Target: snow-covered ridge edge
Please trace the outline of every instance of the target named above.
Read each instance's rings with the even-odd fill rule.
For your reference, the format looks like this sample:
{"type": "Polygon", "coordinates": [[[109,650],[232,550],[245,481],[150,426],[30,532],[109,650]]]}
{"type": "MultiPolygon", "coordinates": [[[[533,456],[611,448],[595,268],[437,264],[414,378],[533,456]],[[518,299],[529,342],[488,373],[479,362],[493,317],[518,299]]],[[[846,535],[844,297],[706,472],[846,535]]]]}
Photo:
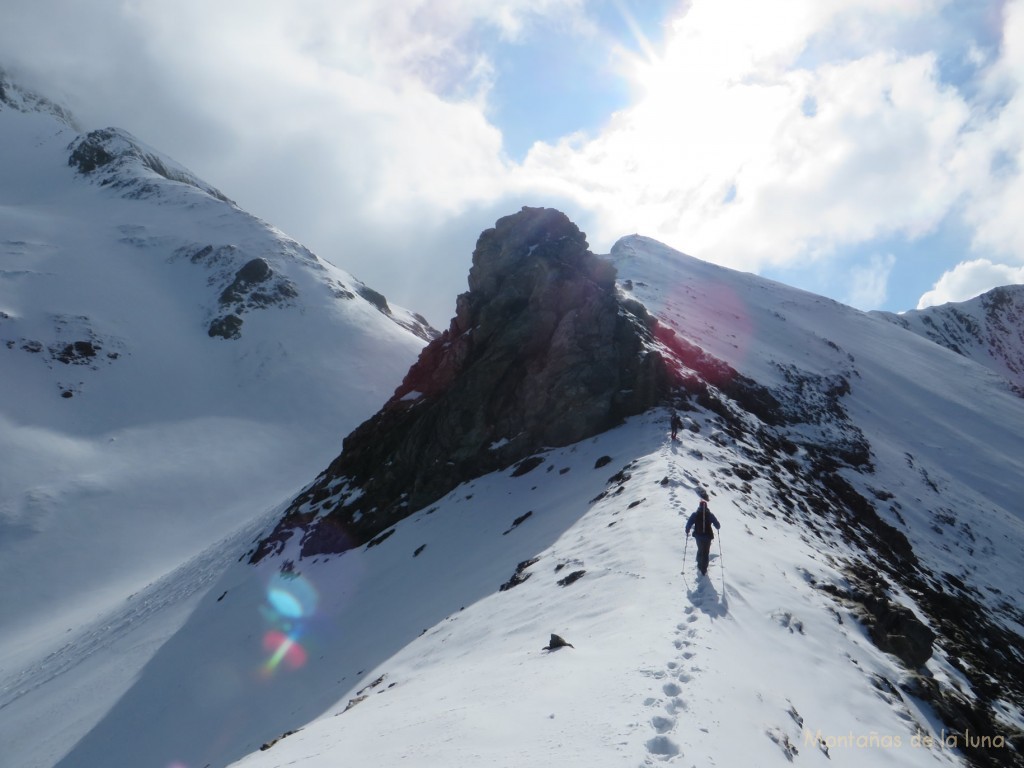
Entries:
{"type": "MultiPolygon", "coordinates": [[[[70,143],[68,163],[82,175],[100,185],[118,190],[128,199],[169,198],[166,184],[189,186],[222,203],[229,205],[241,215],[248,217],[231,199],[184,167],[121,129],[105,127],[78,137],[70,143]]],[[[298,296],[295,284],[286,278],[276,275],[265,255],[256,255],[240,263],[233,255],[238,249],[234,243],[181,246],[176,253],[192,262],[219,265],[230,263],[236,267],[229,282],[222,278],[219,302],[227,310],[211,320],[209,335],[230,339],[239,338],[243,313],[249,309],[288,305],[298,296]]],[[[391,307],[384,296],[359,280],[329,279],[335,298],[345,299],[362,298],[391,320],[425,340],[433,338],[437,333],[421,315],[403,309],[391,307]]],[[[282,252],[322,272],[326,266],[312,252],[274,228],[250,216],[284,245],[282,252]]]]}
{"type": "MultiPolygon", "coordinates": [[[[654,324],[646,343],[673,371],[672,406],[717,422],[714,442],[731,448],[732,458],[720,472],[719,483],[736,494],[748,494],[758,480],[767,484],[752,510],[759,517],[783,521],[809,534],[828,555],[843,579],[819,584],[813,576],[807,581],[859,617],[873,643],[900,658],[906,670],[897,695],[925,701],[952,730],[1001,735],[1001,742],[1021,750],[1021,720],[1013,714],[1024,704],[1024,661],[1018,652],[1024,619],[1020,607],[991,581],[965,575],[971,568],[951,567],[933,554],[943,546],[906,523],[912,514],[924,516],[950,503],[932,477],[944,475],[953,468],[930,466],[907,454],[911,474],[924,479],[912,481],[914,492],[890,490],[898,484],[890,472],[881,473],[879,450],[850,413],[861,376],[855,357],[825,335],[814,337],[828,362],[823,371],[784,360],[771,361],[772,383],[759,383],[701,347],[699,341],[664,318],[654,324]],[[937,677],[924,666],[937,654],[953,673],[937,677]]],[[[360,488],[350,484],[351,478],[322,476],[295,504],[324,505],[308,513],[313,519],[363,500],[360,488]]],[[[331,554],[294,549],[300,536],[275,538],[275,554],[296,563],[302,554],[331,554]]],[[[991,542],[983,517],[963,521],[964,535],[991,542]]],[[[624,305],[648,312],[631,291],[640,283],[620,283],[624,305]]],[[[1000,764],[1006,753],[979,751],[970,753],[977,765],[1000,764]]],[[[418,409],[421,397],[404,398],[399,389],[396,407],[418,409]]],[[[384,545],[395,528],[384,526],[368,544],[384,545]]],[[[530,456],[517,464],[514,472],[528,472],[536,465],[530,456]]],[[[345,540],[344,524],[332,523],[337,540],[345,540]]],[[[861,323],[864,316],[849,309],[854,322],[861,323]]],[[[357,537],[345,546],[364,543],[357,537]]]]}
{"type": "Polygon", "coordinates": [[[50,114],[60,122],[75,131],[79,130],[78,124],[70,111],[42,95],[23,87],[13,80],[5,69],[0,65],[0,110],[6,107],[22,112],[42,112],[50,114]]]}
{"type": "Polygon", "coordinates": [[[882,312],[873,313],[920,335],[965,357],[992,369],[1008,380],[1016,393],[1024,398],[1024,285],[1011,285],[995,288],[971,300],[897,314],[882,312]]]}
{"type": "Polygon", "coordinates": [[[139,198],[158,195],[161,187],[146,180],[155,176],[167,181],[189,185],[220,201],[234,205],[233,201],[211,185],[205,183],[189,170],[141,142],[125,130],[116,128],[96,129],[76,138],[68,147],[70,153],[68,163],[80,173],[94,179],[102,186],[125,189],[126,196],[139,198]]]}
{"type": "MultiPolygon", "coordinates": [[[[781,498],[776,476],[763,470],[755,437],[715,411],[694,408],[684,417],[685,431],[679,444],[664,441],[669,412],[658,408],[582,443],[537,454],[529,463],[462,484],[429,508],[410,515],[365,546],[340,555],[303,559],[296,539],[256,568],[279,570],[287,580],[345,584],[371,560],[386,559],[388,572],[415,573],[435,567],[479,577],[484,571],[460,569],[466,551],[452,517],[485,536],[466,535],[483,554],[493,591],[467,604],[465,587],[446,593],[415,592],[417,599],[448,606],[447,615],[380,663],[364,670],[316,721],[290,723],[237,765],[251,768],[288,764],[317,766],[343,753],[396,761],[417,754],[424,765],[456,764],[475,748],[515,766],[540,760],[541,722],[512,740],[487,738],[490,749],[459,728],[487,728],[479,712],[513,718],[550,717],[577,758],[599,766],[616,764],[626,744],[651,761],[702,751],[723,760],[744,752],[748,764],[819,751],[839,764],[871,750],[906,750],[904,765],[929,765],[936,756],[981,766],[1013,764],[1019,757],[1019,710],[1003,701],[992,718],[977,716],[986,700],[971,689],[972,661],[921,606],[923,601],[872,562],[863,538],[870,535],[847,510],[828,508],[836,498],[826,489],[815,508],[802,504],[806,482],[781,498]],[[698,581],[683,553],[681,525],[703,487],[726,523],[728,566],[716,554],[710,581],[698,581]],[[594,708],[580,691],[630,690],[629,674],[650,678],[650,721],[615,719],[622,705],[610,696],[594,708]],[[494,547],[548,526],[556,514],[570,523],[551,545],[515,560],[494,547]],[[927,658],[908,663],[899,641],[914,627],[929,635],[927,658]],[[582,656],[545,661],[547,632],[562,632],[582,656]],[[576,484],[590,474],[565,508],[549,507],[560,485],[576,484]],[[429,730],[444,725],[455,738],[418,744],[420,722],[429,730]],[[665,635],[639,634],[639,613],[657,615],[665,635]],[[532,490],[498,514],[490,514],[512,488],[532,490]],[[717,670],[731,697],[723,699],[714,682],[690,686],[717,670]],[[472,698],[484,682],[488,691],[509,695],[498,708],[489,696],[472,698]],[[673,642],[679,657],[664,666],[659,643],[673,642]],[[764,664],[781,666],[776,683],[762,682],[764,664]],[[837,720],[825,713],[838,701],[852,706],[837,720]],[[758,634],[751,625],[752,616],[779,634],[758,634]],[[857,709],[873,698],[879,710],[867,718],[857,709]],[[403,724],[383,746],[379,735],[395,722],[403,724]],[[713,723],[729,722],[725,746],[713,723]],[[760,702],[757,713],[747,711],[748,696],[760,702]],[[494,564],[507,568],[499,585],[494,564]],[[468,706],[479,716],[455,715],[468,706]],[[851,538],[829,529],[832,521],[851,538]]],[[[376,596],[399,605],[407,584],[376,596]]]]}

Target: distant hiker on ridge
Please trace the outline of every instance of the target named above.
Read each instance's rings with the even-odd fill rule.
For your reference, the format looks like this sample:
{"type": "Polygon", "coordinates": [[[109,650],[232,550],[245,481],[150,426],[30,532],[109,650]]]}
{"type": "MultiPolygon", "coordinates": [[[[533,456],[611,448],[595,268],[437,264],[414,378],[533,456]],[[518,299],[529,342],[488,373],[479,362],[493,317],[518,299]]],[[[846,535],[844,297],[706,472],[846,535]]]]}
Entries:
{"type": "Polygon", "coordinates": [[[683,424],[677,413],[673,410],[670,420],[671,438],[674,442],[677,438],[678,430],[682,428],[683,424]]]}
{"type": "Polygon", "coordinates": [[[696,511],[689,517],[685,529],[688,537],[692,527],[694,531],[694,536],[697,546],[697,566],[701,574],[706,575],[709,561],[710,546],[714,536],[712,526],[716,529],[720,529],[720,523],[708,507],[706,495],[703,495],[696,511]]]}

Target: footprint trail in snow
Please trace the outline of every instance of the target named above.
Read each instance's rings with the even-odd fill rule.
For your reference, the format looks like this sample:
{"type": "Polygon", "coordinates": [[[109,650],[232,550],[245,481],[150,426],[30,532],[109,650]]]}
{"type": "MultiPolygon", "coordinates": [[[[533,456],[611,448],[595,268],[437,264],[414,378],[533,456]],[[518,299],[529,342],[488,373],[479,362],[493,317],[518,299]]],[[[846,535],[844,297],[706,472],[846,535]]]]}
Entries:
{"type": "MultiPolygon", "coordinates": [[[[703,633],[699,614],[703,612],[709,616],[724,615],[724,606],[712,584],[705,579],[699,579],[693,590],[686,582],[686,594],[690,603],[684,609],[684,620],[676,625],[673,642],[675,655],[662,668],[642,670],[642,674],[656,680],[656,688],[643,703],[652,711],[649,718],[651,734],[644,744],[646,753],[641,766],[649,766],[673,760],[684,755],[683,748],[675,734],[681,719],[695,716],[690,707],[687,689],[695,683],[695,677],[701,670],[698,661],[698,644],[703,633]]],[[[696,495],[701,483],[689,472],[681,471],[668,455],[672,447],[667,446],[663,451],[670,469],[666,481],[671,508],[686,517],[690,494],[696,495]],[[681,495],[680,489],[687,489],[681,495]]],[[[690,557],[692,552],[686,552],[686,557],[690,557]]]]}

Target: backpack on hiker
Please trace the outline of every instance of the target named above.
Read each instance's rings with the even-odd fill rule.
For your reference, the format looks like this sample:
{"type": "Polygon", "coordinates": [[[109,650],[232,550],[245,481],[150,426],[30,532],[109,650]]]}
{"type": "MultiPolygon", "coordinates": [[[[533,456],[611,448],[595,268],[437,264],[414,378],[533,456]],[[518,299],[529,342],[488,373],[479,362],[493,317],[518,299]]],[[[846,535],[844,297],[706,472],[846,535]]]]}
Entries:
{"type": "Polygon", "coordinates": [[[717,522],[711,513],[706,501],[701,500],[695,515],[693,529],[693,536],[703,536],[714,537],[713,528],[714,522],[717,522]]]}

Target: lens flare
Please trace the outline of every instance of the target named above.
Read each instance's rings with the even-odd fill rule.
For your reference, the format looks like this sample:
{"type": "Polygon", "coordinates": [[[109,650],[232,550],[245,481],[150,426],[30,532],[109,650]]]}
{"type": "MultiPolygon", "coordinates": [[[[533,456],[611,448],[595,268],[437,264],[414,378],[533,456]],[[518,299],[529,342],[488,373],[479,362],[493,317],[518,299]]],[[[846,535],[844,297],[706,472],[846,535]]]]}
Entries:
{"type": "Polygon", "coordinates": [[[280,589],[272,588],[268,590],[268,600],[273,608],[282,616],[288,618],[300,618],[303,614],[303,610],[302,606],[296,598],[290,592],[280,589]]]}
{"type": "Polygon", "coordinates": [[[314,616],[318,602],[318,594],[310,582],[298,573],[289,570],[276,573],[267,586],[266,603],[260,607],[261,614],[271,627],[263,637],[263,649],[271,655],[262,666],[262,675],[269,677],[282,667],[294,670],[304,666],[308,657],[307,652],[299,642],[306,622],[314,616]]]}
{"type": "Polygon", "coordinates": [[[311,616],[315,611],[318,600],[318,596],[313,586],[302,575],[286,573],[276,573],[268,586],[267,597],[271,607],[286,619],[297,619],[311,616]]]}
{"type": "Polygon", "coordinates": [[[268,675],[273,673],[282,663],[290,669],[299,669],[306,663],[307,654],[304,648],[298,643],[297,638],[276,630],[271,630],[264,635],[263,646],[266,651],[271,652],[271,656],[263,666],[263,671],[268,675]]]}

